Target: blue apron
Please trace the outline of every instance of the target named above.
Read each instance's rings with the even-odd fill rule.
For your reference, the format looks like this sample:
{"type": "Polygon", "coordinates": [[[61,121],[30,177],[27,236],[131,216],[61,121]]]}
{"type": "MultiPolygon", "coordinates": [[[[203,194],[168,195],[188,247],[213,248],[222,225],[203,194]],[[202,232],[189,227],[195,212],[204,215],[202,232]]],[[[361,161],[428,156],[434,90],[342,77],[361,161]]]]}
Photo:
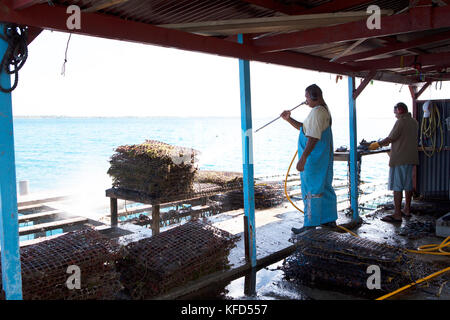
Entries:
{"type": "MultiPolygon", "coordinates": [[[[321,138],[317,143],[308,157],[303,172],[300,173],[302,197],[304,202],[304,226],[318,226],[321,224],[331,222],[337,220],[337,204],[335,191],[332,186],[333,178],[333,159],[334,155],[333,148],[333,138],[331,124],[322,134],[321,138]]],[[[302,126],[300,133],[298,144],[298,154],[299,160],[303,153],[308,139],[305,135],[302,126]]]]}

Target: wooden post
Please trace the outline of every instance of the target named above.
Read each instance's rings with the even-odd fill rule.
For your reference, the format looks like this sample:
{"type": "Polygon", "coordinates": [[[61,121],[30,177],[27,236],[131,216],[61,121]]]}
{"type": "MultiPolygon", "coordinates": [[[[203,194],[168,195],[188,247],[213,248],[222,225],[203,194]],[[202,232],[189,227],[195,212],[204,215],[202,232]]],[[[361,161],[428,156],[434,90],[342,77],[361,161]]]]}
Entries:
{"type": "Polygon", "coordinates": [[[350,197],[351,208],[353,212],[353,221],[359,221],[358,198],[358,186],[357,163],[358,158],[357,149],[357,123],[356,110],[355,87],[355,77],[348,77],[349,113],[350,135],[350,149],[349,153],[350,163],[350,182],[351,186],[350,188],[351,192],[350,197]]]}
{"type": "MultiPolygon", "coordinates": [[[[253,149],[251,103],[250,76],[250,70],[249,61],[240,59],[239,64],[240,89],[241,107],[242,150],[243,152],[243,182],[244,204],[244,208],[247,225],[244,231],[248,243],[248,252],[246,252],[247,261],[250,262],[252,267],[256,267],[255,213],[254,188],[253,149]]],[[[238,36],[238,42],[242,44],[244,43],[244,36],[240,33],[238,36]]]]}
{"type": "Polygon", "coordinates": [[[250,272],[246,274],[244,282],[244,294],[247,296],[256,296],[256,272],[257,274],[256,268],[252,268],[250,272]]]}
{"type": "Polygon", "coordinates": [[[158,204],[154,204],[156,205],[152,205],[152,235],[156,235],[160,233],[160,205],[158,204]]]}
{"type": "MultiPolygon", "coordinates": [[[[16,179],[13,121],[11,92],[0,92],[0,235],[2,286],[7,300],[22,300],[22,286],[21,265],[19,243],[19,233],[16,179]]],[[[11,83],[10,75],[3,70],[0,70],[0,83],[3,88],[11,88],[11,83]]],[[[5,52],[8,47],[8,43],[4,40],[0,38],[0,59],[4,57],[5,52]]],[[[0,23],[0,31],[3,35],[4,25],[0,23]]]]}
{"type": "Polygon", "coordinates": [[[110,217],[111,223],[111,227],[117,227],[118,223],[118,202],[117,198],[110,197],[110,211],[111,215],[110,217]]]}

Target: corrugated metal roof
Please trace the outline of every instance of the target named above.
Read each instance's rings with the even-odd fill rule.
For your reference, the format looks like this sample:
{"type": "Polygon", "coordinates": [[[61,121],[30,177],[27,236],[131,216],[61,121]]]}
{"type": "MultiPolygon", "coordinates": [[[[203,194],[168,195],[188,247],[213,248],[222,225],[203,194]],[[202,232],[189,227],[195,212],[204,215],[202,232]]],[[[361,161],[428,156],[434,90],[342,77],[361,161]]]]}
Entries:
{"type": "MultiPolygon", "coordinates": [[[[276,16],[281,14],[272,10],[259,7],[240,0],[127,0],[104,8],[98,11],[114,15],[124,19],[153,24],[167,24],[196,22],[235,19],[255,18],[276,16]]],[[[78,5],[82,9],[97,7],[101,8],[105,1],[103,0],[77,0],[68,1],[53,1],[58,4],[67,5],[74,4],[78,5]]]]}
{"type": "MultiPolygon", "coordinates": [[[[285,13],[291,8],[300,15],[320,12],[327,13],[350,13],[354,16],[357,11],[365,13],[368,5],[377,5],[383,10],[391,10],[394,14],[406,11],[410,4],[410,0],[357,0],[347,1],[325,0],[276,0],[270,1],[256,0],[109,0],[51,0],[55,5],[68,6],[74,4],[80,6],[82,10],[110,15],[126,20],[181,30],[198,34],[223,37],[239,33],[252,33],[253,39],[260,39],[270,36],[313,28],[349,22],[353,19],[365,19],[366,16],[345,18],[339,17],[327,18],[320,21],[316,16],[314,22],[303,22],[303,25],[297,24],[279,27],[271,20],[268,27],[260,25],[248,27],[244,31],[240,20],[260,18],[283,17],[291,17],[285,13]],[[208,30],[211,26],[224,21],[231,22],[238,21],[237,27],[230,29],[208,30]],[[192,29],[180,29],[179,24],[197,23],[207,22],[206,30],[196,31],[192,29]],[[350,19],[345,21],[340,19],[350,19]]],[[[327,43],[292,49],[283,50],[300,53],[328,60],[338,57],[343,54],[345,56],[385,47],[426,37],[437,32],[442,32],[447,30],[434,30],[430,32],[414,32],[366,40],[354,47],[355,40],[336,43],[327,43]]],[[[450,38],[441,41],[399,50],[362,59],[366,60],[431,53],[450,52],[450,38]]],[[[403,67],[401,71],[410,70],[411,64],[403,67]]],[[[366,76],[366,71],[356,76],[366,76]]],[[[390,68],[390,71],[399,71],[399,69],[390,68]]],[[[46,3],[46,0],[40,0],[40,3],[46,3]]],[[[257,20],[256,24],[264,22],[257,20]]]]}

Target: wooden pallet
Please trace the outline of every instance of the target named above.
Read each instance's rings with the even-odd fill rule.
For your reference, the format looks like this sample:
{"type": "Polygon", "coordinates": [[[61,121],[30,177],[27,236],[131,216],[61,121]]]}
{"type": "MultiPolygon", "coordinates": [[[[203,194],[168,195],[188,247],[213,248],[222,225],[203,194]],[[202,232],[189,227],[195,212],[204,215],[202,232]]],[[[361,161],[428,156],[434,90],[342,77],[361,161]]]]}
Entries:
{"type": "Polygon", "coordinates": [[[36,224],[32,226],[20,227],[19,230],[19,234],[20,236],[33,234],[63,228],[76,225],[81,225],[88,222],[88,219],[84,217],[77,217],[73,218],[61,220],[46,223],[36,224]]]}

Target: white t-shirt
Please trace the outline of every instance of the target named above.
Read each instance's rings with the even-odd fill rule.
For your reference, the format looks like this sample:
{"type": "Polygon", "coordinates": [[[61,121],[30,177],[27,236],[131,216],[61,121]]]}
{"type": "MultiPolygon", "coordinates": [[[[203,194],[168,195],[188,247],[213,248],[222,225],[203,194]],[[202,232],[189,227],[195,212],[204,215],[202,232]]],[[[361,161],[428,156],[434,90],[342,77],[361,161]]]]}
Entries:
{"type": "Polygon", "coordinates": [[[331,116],[327,108],[320,105],[313,108],[303,123],[303,131],[306,136],[315,138],[320,139],[323,131],[329,127],[331,123],[331,116]]]}

